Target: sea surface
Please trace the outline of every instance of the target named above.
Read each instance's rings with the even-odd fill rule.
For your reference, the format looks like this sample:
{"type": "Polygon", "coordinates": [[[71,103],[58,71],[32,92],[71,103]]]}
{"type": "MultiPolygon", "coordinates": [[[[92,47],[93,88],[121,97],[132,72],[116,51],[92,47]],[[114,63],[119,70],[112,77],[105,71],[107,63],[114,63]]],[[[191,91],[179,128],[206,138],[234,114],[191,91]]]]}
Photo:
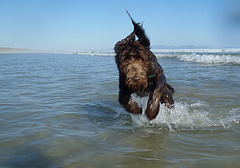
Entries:
{"type": "MultiPolygon", "coordinates": [[[[168,83],[175,88],[174,98],[175,102],[174,109],[168,110],[162,104],[157,119],[150,121],[143,115],[131,115],[122,108],[118,102],[118,73],[113,52],[89,52],[70,54],[46,54],[42,53],[14,54],[0,54],[0,168],[7,168],[87,168],[144,168],[148,167],[155,168],[200,168],[204,167],[219,168],[239,168],[240,162],[240,50],[212,50],[156,50],[155,53],[164,70],[168,83]]],[[[145,109],[148,97],[140,98],[133,95],[134,99],[145,109]]]]}

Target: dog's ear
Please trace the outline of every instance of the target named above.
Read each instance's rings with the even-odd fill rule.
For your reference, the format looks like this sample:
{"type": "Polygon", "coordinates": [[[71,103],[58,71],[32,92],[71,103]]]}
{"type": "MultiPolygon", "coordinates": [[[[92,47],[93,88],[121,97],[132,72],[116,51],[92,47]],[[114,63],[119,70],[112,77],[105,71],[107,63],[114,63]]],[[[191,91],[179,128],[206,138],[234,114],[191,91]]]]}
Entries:
{"type": "Polygon", "coordinates": [[[150,42],[148,38],[146,37],[144,29],[141,27],[143,26],[139,24],[141,23],[136,23],[132,18],[128,11],[126,10],[127,13],[131,20],[133,25],[134,25],[134,31],[140,42],[143,46],[149,48],[150,44],[150,42]]]}

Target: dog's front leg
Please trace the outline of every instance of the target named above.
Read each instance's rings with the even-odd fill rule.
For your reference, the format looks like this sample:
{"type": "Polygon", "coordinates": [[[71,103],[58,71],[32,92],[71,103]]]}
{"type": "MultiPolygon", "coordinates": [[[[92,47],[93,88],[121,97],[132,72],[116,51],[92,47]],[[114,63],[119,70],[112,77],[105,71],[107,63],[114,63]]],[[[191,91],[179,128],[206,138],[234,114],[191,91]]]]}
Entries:
{"type": "Polygon", "coordinates": [[[138,103],[134,101],[133,100],[131,97],[131,93],[127,91],[121,90],[120,88],[119,97],[119,101],[122,106],[129,112],[135,114],[141,114],[142,112],[142,108],[138,106],[138,103]]]}
{"type": "Polygon", "coordinates": [[[145,112],[146,116],[150,119],[149,120],[155,119],[159,112],[160,100],[162,95],[163,89],[163,85],[161,79],[161,78],[157,80],[156,85],[156,86],[153,92],[151,92],[149,98],[146,111],[145,112]]]}

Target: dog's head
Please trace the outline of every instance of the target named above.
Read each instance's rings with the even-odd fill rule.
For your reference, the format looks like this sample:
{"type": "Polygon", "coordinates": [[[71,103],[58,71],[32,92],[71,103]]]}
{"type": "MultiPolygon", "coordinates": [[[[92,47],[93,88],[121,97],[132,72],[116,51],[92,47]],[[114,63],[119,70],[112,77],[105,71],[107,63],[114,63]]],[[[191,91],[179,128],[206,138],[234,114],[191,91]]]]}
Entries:
{"type": "Polygon", "coordinates": [[[135,62],[127,66],[126,83],[129,88],[133,91],[135,92],[138,91],[142,91],[146,89],[148,84],[148,80],[146,71],[144,69],[144,63],[140,61],[141,62],[135,62]]]}
{"type": "Polygon", "coordinates": [[[124,74],[126,78],[126,80],[125,82],[129,89],[134,92],[140,91],[144,91],[147,88],[148,84],[148,76],[147,78],[148,71],[149,67],[148,69],[149,64],[148,61],[142,59],[142,57],[132,57],[129,59],[125,60],[122,64],[121,68],[120,68],[124,74]]]}

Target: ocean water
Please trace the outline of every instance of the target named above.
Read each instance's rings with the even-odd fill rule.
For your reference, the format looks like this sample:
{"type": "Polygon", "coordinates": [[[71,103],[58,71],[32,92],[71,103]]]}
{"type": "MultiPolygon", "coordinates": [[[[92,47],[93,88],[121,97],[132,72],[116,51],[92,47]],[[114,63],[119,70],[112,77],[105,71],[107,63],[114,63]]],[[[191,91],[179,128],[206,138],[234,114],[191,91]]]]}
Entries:
{"type": "MultiPolygon", "coordinates": [[[[177,51],[154,51],[164,70],[168,83],[172,85],[176,91],[174,95],[175,103],[174,109],[168,110],[162,105],[156,119],[148,121],[144,115],[132,115],[126,112],[118,103],[118,73],[112,52],[89,52],[73,54],[0,54],[0,167],[5,168],[47,167],[52,168],[64,167],[69,168],[89,167],[94,168],[105,167],[139,168],[143,167],[164,168],[182,168],[189,167],[194,168],[209,167],[214,168],[225,167],[238,168],[240,163],[240,74],[240,50],[195,50],[187,51],[183,50],[177,51]]],[[[132,95],[143,109],[146,109],[147,98],[141,98],[132,95]]]]}

